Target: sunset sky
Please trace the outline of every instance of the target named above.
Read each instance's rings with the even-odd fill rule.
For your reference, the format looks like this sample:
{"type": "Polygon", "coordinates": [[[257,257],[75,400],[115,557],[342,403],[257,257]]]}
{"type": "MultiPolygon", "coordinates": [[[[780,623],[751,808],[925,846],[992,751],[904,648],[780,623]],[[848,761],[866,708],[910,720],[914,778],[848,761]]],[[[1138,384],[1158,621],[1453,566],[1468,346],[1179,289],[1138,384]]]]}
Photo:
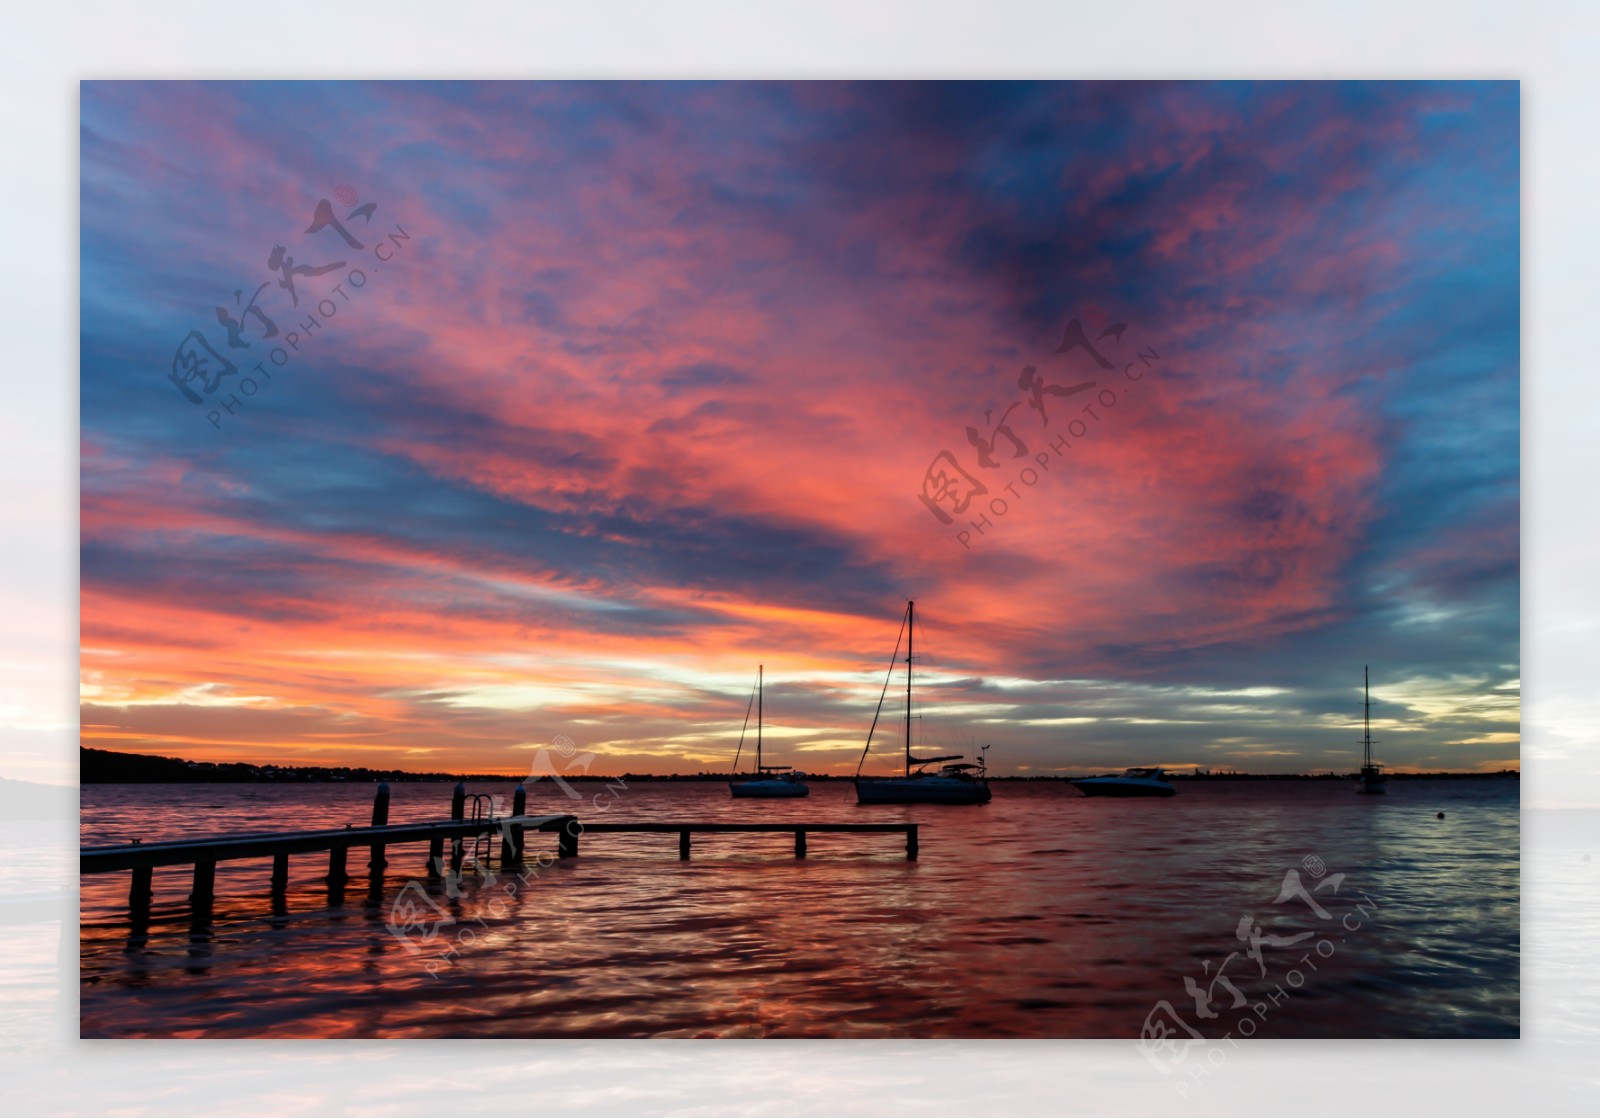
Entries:
{"type": "Polygon", "coordinates": [[[559,734],[598,756],[594,773],[727,770],[759,662],[765,666],[770,759],[819,773],[854,771],[909,597],[917,599],[920,738],[958,753],[989,742],[996,772],[1042,774],[1158,764],[1282,772],[1354,768],[1359,762],[1362,664],[1372,665],[1376,756],[1394,769],[1499,769],[1519,762],[1519,99],[1517,83],[1103,84],[84,83],[81,89],[81,714],[84,745],[205,760],[519,773],[559,734]],[[988,490],[946,523],[918,497],[942,451],[988,490]],[[237,373],[196,374],[194,332],[237,373]],[[1047,386],[1094,386],[1031,404],[1024,368],[1047,386]],[[1075,320],[1100,355],[1058,348],[1075,320]],[[972,442],[1004,422],[987,468],[972,442]]]}

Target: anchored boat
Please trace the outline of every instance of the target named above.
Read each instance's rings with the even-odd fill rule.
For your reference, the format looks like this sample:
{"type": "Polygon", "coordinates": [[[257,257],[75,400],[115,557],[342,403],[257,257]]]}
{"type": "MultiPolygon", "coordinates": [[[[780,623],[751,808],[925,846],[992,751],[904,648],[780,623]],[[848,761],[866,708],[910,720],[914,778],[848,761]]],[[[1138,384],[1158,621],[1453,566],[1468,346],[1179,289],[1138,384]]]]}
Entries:
{"type": "Polygon", "coordinates": [[[1371,754],[1373,742],[1370,735],[1370,685],[1368,667],[1364,666],[1364,744],[1363,763],[1357,778],[1359,794],[1377,795],[1386,794],[1386,776],[1381,771],[1381,767],[1373,763],[1371,754]]]}
{"type": "MultiPolygon", "coordinates": [[[[903,775],[897,777],[877,778],[861,777],[859,762],[855,784],[859,804],[908,804],[912,803],[971,804],[987,803],[992,797],[986,778],[986,745],[975,764],[962,762],[963,754],[920,758],[913,755],[911,746],[912,706],[912,670],[914,630],[914,599],[907,606],[902,628],[906,650],[906,714],[903,775]],[[936,771],[926,768],[937,764],[941,766],[936,771]]],[[[899,639],[862,757],[862,764],[866,759],[898,657],[899,639]]]]}
{"type": "MultiPolygon", "coordinates": [[[[758,678],[755,697],[757,714],[757,758],[756,775],[750,778],[729,782],[732,796],[738,798],[791,798],[808,796],[810,789],[799,778],[804,775],[792,770],[791,766],[771,766],[763,764],[762,743],[764,666],[758,666],[758,678]]],[[[745,727],[741,732],[739,751],[741,751],[748,724],[749,711],[748,706],[745,727]]],[[[738,752],[736,752],[735,769],[738,763],[738,752]]]]}
{"type": "Polygon", "coordinates": [[[1073,780],[1068,782],[1086,796],[1146,796],[1167,797],[1175,795],[1177,790],[1165,780],[1164,770],[1159,767],[1128,768],[1121,776],[1103,776],[1073,780]]]}

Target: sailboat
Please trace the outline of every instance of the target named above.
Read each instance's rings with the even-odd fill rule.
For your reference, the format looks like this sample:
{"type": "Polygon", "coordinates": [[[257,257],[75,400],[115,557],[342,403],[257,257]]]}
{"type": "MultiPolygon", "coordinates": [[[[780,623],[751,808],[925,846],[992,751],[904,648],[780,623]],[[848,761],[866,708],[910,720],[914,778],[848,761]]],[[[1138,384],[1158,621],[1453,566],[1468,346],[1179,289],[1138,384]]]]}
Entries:
{"type": "Polygon", "coordinates": [[[1372,762],[1372,741],[1370,733],[1370,684],[1367,666],[1364,666],[1364,749],[1363,762],[1358,779],[1359,785],[1357,792],[1361,794],[1385,794],[1386,777],[1381,771],[1380,767],[1372,762]]]}
{"type": "MultiPolygon", "coordinates": [[[[914,600],[909,600],[902,628],[906,637],[906,723],[904,743],[904,768],[902,776],[885,778],[862,778],[858,767],[855,785],[859,804],[904,804],[911,803],[976,804],[987,803],[992,797],[986,779],[986,745],[977,764],[962,762],[963,754],[921,758],[913,756],[911,747],[912,705],[912,653],[914,633],[914,600]],[[946,762],[936,771],[928,771],[927,766],[946,762]]],[[[862,757],[862,764],[868,754],[899,651],[898,639],[896,649],[862,757]]]]}
{"type": "MultiPolygon", "coordinates": [[[[788,798],[808,796],[810,788],[798,779],[803,775],[793,771],[791,766],[770,766],[763,764],[762,747],[763,702],[763,684],[764,666],[758,666],[758,679],[756,692],[757,708],[757,756],[756,777],[730,782],[732,797],[788,798]]],[[[744,737],[742,730],[740,744],[741,751],[744,737]]]]}

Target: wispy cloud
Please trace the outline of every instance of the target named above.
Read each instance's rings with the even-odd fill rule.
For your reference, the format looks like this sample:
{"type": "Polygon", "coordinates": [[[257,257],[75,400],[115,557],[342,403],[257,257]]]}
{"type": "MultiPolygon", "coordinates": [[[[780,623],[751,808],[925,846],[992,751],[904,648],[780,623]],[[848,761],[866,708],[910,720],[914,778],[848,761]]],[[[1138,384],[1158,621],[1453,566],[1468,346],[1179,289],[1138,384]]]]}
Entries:
{"type": "MultiPolygon", "coordinates": [[[[927,612],[929,699],[996,741],[996,761],[1043,770],[1155,759],[1278,769],[1345,764],[1361,663],[1373,662],[1387,712],[1386,761],[1464,767],[1515,760],[1518,599],[1518,107],[1515,83],[1169,84],[86,83],[83,93],[82,564],[86,743],[236,759],[427,755],[430,767],[515,768],[512,746],[565,732],[621,767],[700,769],[725,752],[758,660],[796,752],[844,771],[870,717],[905,597],[927,612]],[[316,201],[346,182],[412,238],[405,256],[219,432],[163,378],[179,339],[263,276],[271,247],[300,239],[316,201]],[[1065,320],[1093,309],[1159,347],[1164,366],[974,551],[961,548],[912,496],[936,451],[968,452],[961,429],[1015,399],[1018,369],[1052,362],[1065,320]]],[[[1040,446],[1056,434],[1029,413],[1023,437],[1040,446]]]]}

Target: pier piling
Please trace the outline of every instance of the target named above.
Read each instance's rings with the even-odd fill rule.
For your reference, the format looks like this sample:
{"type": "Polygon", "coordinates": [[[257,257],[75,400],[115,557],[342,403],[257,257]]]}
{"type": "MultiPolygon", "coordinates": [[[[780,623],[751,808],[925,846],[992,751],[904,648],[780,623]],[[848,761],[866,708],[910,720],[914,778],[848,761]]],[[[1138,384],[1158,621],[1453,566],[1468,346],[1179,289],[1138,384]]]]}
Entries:
{"type": "Polygon", "coordinates": [[[288,880],[288,852],[279,852],[273,856],[273,862],[271,878],[271,891],[274,896],[286,893],[288,880]]]}
{"type": "Polygon", "coordinates": [[[690,860],[691,838],[691,832],[687,829],[682,829],[679,835],[679,858],[681,861],[690,860]]]}
{"type": "Polygon", "coordinates": [[[214,898],[215,861],[195,861],[193,871],[192,889],[190,896],[191,906],[198,907],[209,905],[214,898]]]}
{"type": "Polygon", "coordinates": [[[565,858],[577,857],[579,851],[579,837],[584,829],[577,819],[573,818],[560,830],[559,837],[558,858],[565,858]]]}
{"type": "Polygon", "coordinates": [[[133,870],[128,900],[130,910],[136,914],[147,914],[153,898],[153,867],[138,867],[133,870]]]}
{"type": "MultiPolygon", "coordinates": [[[[522,867],[524,859],[524,830],[519,826],[511,826],[503,829],[501,856],[502,866],[522,867]]],[[[517,817],[525,814],[527,793],[524,785],[519,783],[514,793],[511,816],[517,817]]]]}
{"type": "MultiPolygon", "coordinates": [[[[464,782],[456,784],[452,797],[451,819],[461,823],[465,818],[465,802],[466,794],[464,782]]],[[[451,849],[451,869],[453,873],[459,873],[464,859],[464,838],[458,835],[452,838],[451,849]]]]}
{"type": "MultiPolygon", "coordinates": [[[[387,782],[379,782],[375,794],[370,825],[375,828],[387,826],[390,796],[390,788],[387,782]]],[[[382,843],[375,843],[370,847],[369,872],[374,880],[381,882],[386,864],[385,847],[382,843]]]]}
{"type": "Polygon", "coordinates": [[[327,886],[331,892],[341,888],[348,882],[347,865],[348,845],[337,844],[329,848],[329,864],[327,876],[327,886]]]}
{"type": "Polygon", "coordinates": [[[795,833],[794,846],[794,854],[796,859],[805,859],[807,856],[807,837],[805,831],[797,829],[795,833]]]}

